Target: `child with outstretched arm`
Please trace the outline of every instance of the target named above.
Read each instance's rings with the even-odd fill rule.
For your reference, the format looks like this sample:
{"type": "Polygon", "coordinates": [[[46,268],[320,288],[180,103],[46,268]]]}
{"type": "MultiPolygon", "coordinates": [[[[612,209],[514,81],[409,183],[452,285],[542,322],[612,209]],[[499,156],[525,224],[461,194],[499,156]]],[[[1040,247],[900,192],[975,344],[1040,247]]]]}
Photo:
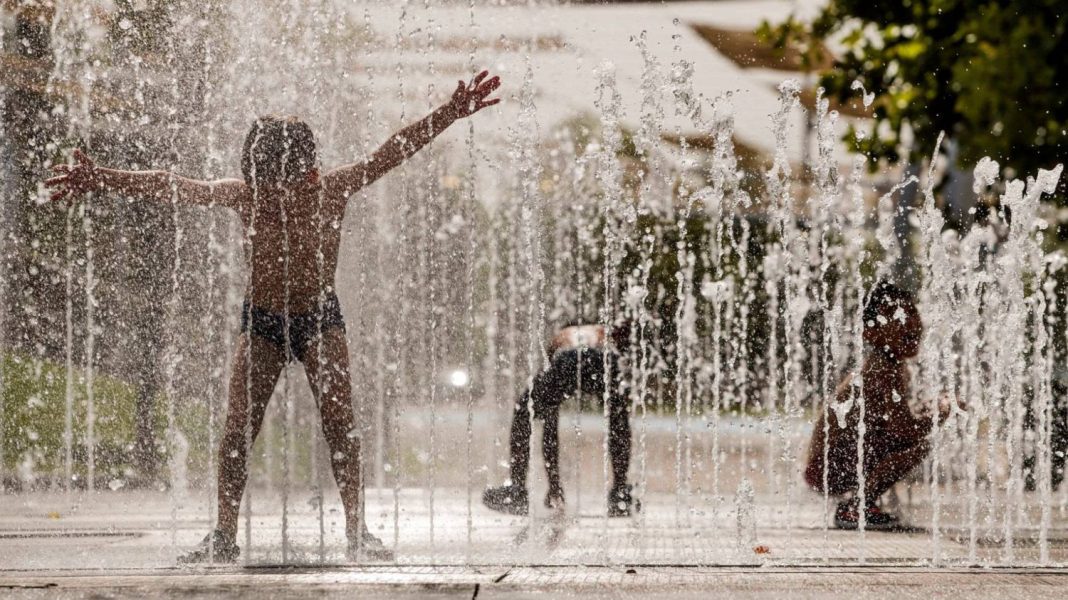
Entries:
{"type": "MultiPolygon", "coordinates": [[[[892,529],[899,526],[898,517],[883,511],[876,504],[880,497],[924,460],[929,451],[928,437],[934,421],[929,415],[914,415],[910,407],[910,377],[907,361],[918,354],[923,331],[923,325],[911,294],[882,280],[873,287],[863,311],[863,337],[868,349],[861,368],[862,384],[858,387],[853,375],[847,376],[835,392],[834,404],[846,413],[841,421],[836,408],[823,406],[814,425],[805,474],[806,483],[815,490],[842,498],[835,511],[835,526],[842,529],[857,529],[862,509],[867,529],[892,529]],[[858,474],[858,448],[861,396],[864,402],[864,431],[862,468],[864,507],[860,506],[861,495],[858,474]]],[[[943,405],[940,422],[945,420],[949,407],[943,405]]]]}
{"type": "Polygon", "coordinates": [[[267,404],[283,368],[294,358],[302,363],[321,413],[322,425],[345,512],[349,559],[390,560],[392,555],[363,523],[360,470],[360,441],[355,432],[345,324],[334,287],[341,233],[340,223],[352,194],[386,174],[443,132],[452,123],[500,101],[489,97],[501,82],[484,70],[468,83],[459,82],[449,101],[421,120],[396,133],[362,163],[349,164],[321,173],[318,167],[316,142],[309,126],[295,117],[263,117],[255,121],[244,142],[241,164],[243,178],[202,182],[162,171],[122,171],[98,167],[80,149],[74,152],[77,163],[53,167],[56,175],[45,183],[54,189],[53,201],[90,192],[110,192],[158,201],[224,207],[237,213],[243,225],[245,254],[251,272],[242,311],[241,332],[233,358],[226,423],[219,449],[217,526],[198,548],[178,559],[182,562],[234,562],[240,554],[236,539],[239,509],[248,474],[247,457],[261,426],[267,404]]]}

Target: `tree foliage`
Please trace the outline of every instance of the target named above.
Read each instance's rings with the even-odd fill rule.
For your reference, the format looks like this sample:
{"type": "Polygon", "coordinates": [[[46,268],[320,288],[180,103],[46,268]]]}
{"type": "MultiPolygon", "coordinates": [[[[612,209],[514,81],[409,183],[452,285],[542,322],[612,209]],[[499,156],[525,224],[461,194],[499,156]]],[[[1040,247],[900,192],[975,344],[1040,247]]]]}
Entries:
{"type": "Polygon", "coordinates": [[[804,23],[792,18],[775,26],[765,24],[757,33],[780,49],[795,48],[810,53],[820,50],[817,41],[830,38],[841,49],[832,67],[821,72],[819,80],[829,95],[843,101],[860,93],[853,87],[856,80],[875,93],[874,118],[869,131],[858,140],[852,131],[845,137],[856,150],[885,161],[918,160],[933,153],[940,131],[959,143],[961,165],[972,165],[984,156],[991,156],[1015,174],[1025,175],[1064,161],[1068,147],[1068,99],[1063,74],[1068,72],[1068,4],[1061,0],[904,0],[900,2],[871,2],[867,0],[831,0],[813,21],[804,23]]]}

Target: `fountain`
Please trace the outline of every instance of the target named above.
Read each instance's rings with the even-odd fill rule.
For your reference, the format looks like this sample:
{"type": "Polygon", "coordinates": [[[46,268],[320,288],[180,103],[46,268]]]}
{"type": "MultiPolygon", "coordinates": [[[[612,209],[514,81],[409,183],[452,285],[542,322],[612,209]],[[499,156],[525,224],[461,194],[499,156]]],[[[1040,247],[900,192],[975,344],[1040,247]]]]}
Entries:
{"type": "MultiPolygon", "coordinates": [[[[1068,500],[1058,428],[1064,428],[1061,344],[1068,343],[1056,291],[1067,261],[1046,242],[1052,216],[1040,200],[1055,190],[1062,167],[1005,180],[989,158],[975,165],[976,196],[998,199],[1000,208],[966,231],[947,230],[935,191],[939,158],[917,179],[888,170],[871,177],[864,157],[844,156],[838,144],[845,127],[825,99],[817,97],[813,164],[799,167],[793,141],[802,109],[796,80],[778,86],[778,108],[759,124],[739,117],[747,91],[707,95],[694,80],[703,65],[682,51],[683,25],[632,33],[626,55],[594,62],[563,36],[550,34],[560,7],[310,2],[117,3],[113,12],[81,0],[39,18],[29,55],[50,67],[34,96],[41,111],[28,141],[13,118],[5,121],[2,338],[0,471],[5,503],[48,518],[32,530],[138,537],[143,553],[28,555],[17,558],[19,568],[167,567],[215,521],[217,450],[246,275],[238,222],[222,208],[194,208],[97,195],[75,205],[49,205],[37,179],[79,143],[115,166],[168,169],[204,179],[235,175],[242,136],[258,114],[293,112],[313,125],[324,166],[366,157],[390,133],[444,101],[451,82],[487,66],[502,74],[504,101],[487,119],[464,122],[387,177],[353,197],[345,218],[337,291],[347,318],[358,432],[362,441],[367,525],[407,564],[893,564],[877,536],[898,535],[911,565],[1063,566],[1068,500]],[[867,289],[908,260],[899,235],[899,219],[912,220],[916,295],[926,328],[909,401],[937,411],[942,395],[964,399],[931,434],[932,455],[885,501],[898,503],[916,529],[896,535],[833,530],[833,499],[804,488],[801,473],[811,427],[834,428],[866,403],[822,405],[844,374],[856,371],[863,352],[861,313],[867,289]],[[536,506],[528,517],[502,517],[481,507],[480,492],[506,478],[507,429],[514,397],[548,361],[544,347],[553,329],[571,320],[610,322],[621,316],[635,323],[625,369],[634,431],[632,478],[645,509],[630,519],[607,519],[602,504],[609,485],[606,397],[571,400],[561,430],[568,505],[561,514],[536,506]],[[770,129],[775,152],[756,168],[737,145],[742,127],[770,129]],[[902,217],[896,198],[914,186],[923,203],[902,217]],[[560,84],[588,102],[589,112],[571,111],[560,84]],[[542,72],[571,73],[575,80],[548,85],[542,72]],[[538,10],[552,25],[522,34],[538,10]]],[[[244,564],[335,564],[343,559],[344,521],[314,403],[299,366],[285,368],[251,461],[240,534],[244,564]]],[[[3,88],[9,108],[24,90],[3,88]]],[[[533,465],[534,494],[545,484],[533,465]]]]}

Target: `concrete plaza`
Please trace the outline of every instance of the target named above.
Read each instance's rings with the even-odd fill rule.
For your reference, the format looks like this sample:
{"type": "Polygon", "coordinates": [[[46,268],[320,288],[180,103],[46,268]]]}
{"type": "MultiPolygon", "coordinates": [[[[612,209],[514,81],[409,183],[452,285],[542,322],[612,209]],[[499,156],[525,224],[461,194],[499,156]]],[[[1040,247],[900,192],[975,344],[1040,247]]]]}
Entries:
{"type": "MultiPolygon", "coordinates": [[[[396,563],[355,565],[344,563],[339,506],[332,500],[324,504],[321,530],[318,505],[290,500],[283,557],[281,498],[268,490],[253,490],[252,546],[237,565],[179,568],[174,557],[198,541],[209,525],[199,503],[187,498],[176,503],[167,492],[26,493],[8,496],[0,506],[0,589],[5,597],[236,597],[248,594],[272,597],[518,598],[523,597],[706,597],[710,594],[743,597],[944,597],[981,594],[993,598],[1062,596],[1068,589],[1068,571],[1056,567],[1068,560],[1068,541],[1059,528],[1050,534],[1048,563],[1043,567],[1034,538],[1019,534],[1008,562],[1004,542],[984,533],[970,559],[969,531],[950,522],[936,536],[924,528],[894,533],[836,531],[822,527],[822,501],[811,495],[796,503],[791,524],[775,525],[774,498],[756,496],[751,508],[679,506],[674,495],[653,494],[638,517],[608,520],[587,501],[587,508],[553,513],[540,509],[531,517],[502,516],[485,509],[463,489],[436,488],[432,514],[429,489],[369,489],[367,510],[371,529],[398,551],[396,563]]],[[[910,514],[921,520],[918,506],[910,514]]],[[[244,528],[238,538],[245,547],[244,528]]]]}
{"type": "MultiPolygon", "coordinates": [[[[1048,509],[1049,523],[1043,534],[1041,501],[1031,492],[1015,503],[994,488],[980,488],[979,517],[968,516],[973,505],[958,483],[933,492],[921,475],[899,485],[891,499],[913,529],[899,532],[847,532],[829,528],[824,497],[803,488],[799,461],[782,461],[783,445],[802,450],[807,427],[803,421],[785,421],[782,428],[760,426],[760,420],[724,417],[718,424],[721,459],[709,462],[706,433],[680,437],[669,416],[635,420],[636,447],[630,473],[642,492],[643,511],[628,519],[605,518],[601,419],[596,415],[564,415],[561,433],[566,509],[554,512],[540,506],[545,484],[536,451],[532,468],[532,516],[503,516],[480,505],[480,491],[503,475],[490,431],[479,428],[470,447],[443,443],[437,459],[420,470],[413,461],[405,478],[383,475],[368,484],[366,509],[369,529],[397,552],[396,562],[354,565],[344,562],[343,518],[339,499],[326,471],[320,468],[321,503],[311,483],[296,476],[289,486],[253,478],[250,519],[243,513],[238,538],[243,554],[237,565],[179,568],[175,557],[201,540],[212,518],[207,479],[191,472],[188,490],[27,491],[2,495],[0,514],[0,596],[21,598],[48,597],[241,596],[300,597],[360,596],[500,598],[573,596],[578,597],[706,597],[709,593],[743,597],[936,597],[965,596],[1043,598],[1063,595],[1068,581],[1068,521],[1059,489],[1048,509]],[[674,453],[692,443],[692,468],[680,468],[674,453]]],[[[400,445],[416,449],[426,436],[419,413],[402,422],[400,445]]],[[[461,414],[440,413],[437,434],[444,440],[463,440],[461,414]]]]}

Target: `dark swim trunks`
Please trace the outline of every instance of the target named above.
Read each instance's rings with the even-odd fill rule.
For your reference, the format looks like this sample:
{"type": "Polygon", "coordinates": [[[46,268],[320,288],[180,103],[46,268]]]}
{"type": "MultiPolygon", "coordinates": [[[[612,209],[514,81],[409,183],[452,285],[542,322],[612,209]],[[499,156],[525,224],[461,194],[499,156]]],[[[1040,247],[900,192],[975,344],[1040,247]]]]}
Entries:
{"type": "MultiPolygon", "coordinates": [[[[289,352],[286,353],[288,360],[296,359],[303,362],[309,345],[316,340],[319,334],[336,327],[345,332],[345,325],[337,295],[332,293],[327,295],[320,310],[297,314],[291,314],[288,319],[289,352]]],[[[286,351],[286,318],[284,314],[274,312],[254,306],[246,298],[242,310],[241,333],[248,332],[272,343],[284,352],[286,351]]]]}

